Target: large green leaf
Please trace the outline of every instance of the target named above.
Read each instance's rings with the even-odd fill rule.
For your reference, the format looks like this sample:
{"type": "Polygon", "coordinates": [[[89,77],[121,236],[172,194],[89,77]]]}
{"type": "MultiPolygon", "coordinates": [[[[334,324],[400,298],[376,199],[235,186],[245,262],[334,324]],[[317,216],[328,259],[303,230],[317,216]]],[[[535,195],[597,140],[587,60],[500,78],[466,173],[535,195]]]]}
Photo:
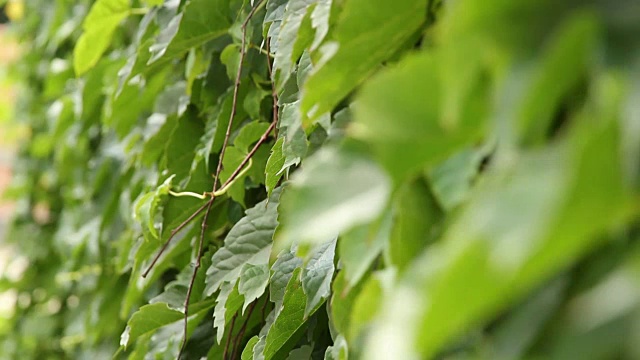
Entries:
{"type": "Polygon", "coordinates": [[[79,39],[74,49],[74,69],[77,76],[81,75],[93,67],[100,59],[109,46],[112,40],[113,34],[122,20],[128,16],[130,12],[130,5],[129,0],[98,0],[93,5],[89,13],[83,23],[84,32],[79,39]]]}
{"type": "Polygon", "coordinates": [[[376,164],[356,153],[343,149],[330,148],[321,150],[308,160],[304,169],[295,175],[283,196],[281,211],[282,224],[278,231],[277,238],[279,248],[295,242],[304,243],[319,243],[328,241],[343,231],[376,218],[385,206],[390,192],[389,180],[376,164]]]}
{"type": "Polygon", "coordinates": [[[212,256],[212,265],[207,271],[207,281],[206,295],[210,295],[218,289],[223,282],[230,282],[234,283],[241,277],[244,264],[259,265],[268,264],[269,256],[271,251],[273,234],[278,224],[277,213],[280,191],[274,191],[270,198],[259,203],[254,207],[246,211],[246,216],[236,223],[226,237],[224,245],[212,256]]]}
{"type": "Polygon", "coordinates": [[[413,56],[406,57],[401,63],[368,82],[361,92],[359,99],[355,106],[355,135],[369,143],[380,161],[397,181],[427,165],[433,165],[467,144],[471,144],[481,138],[485,126],[484,93],[480,88],[472,98],[461,105],[464,110],[456,123],[450,123],[451,119],[441,117],[443,84],[438,74],[440,67],[445,65],[444,58],[437,54],[426,52],[413,56]]]}
{"type": "Polygon", "coordinates": [[[321,48],[322,57],[317,67],[306,81],[302,99],[302,113],[313,119],[331,110],[383,62],[391,57],[424,22],[426,11],[426,2],[421,0],[403,0],[391,2],[379,0],[351,0],[346,2],[333,34],[335,41],[321,48]]]}
{"type": "Polygon", "coordinates": [[[571,263],[601,240],[599,234],[624,220],[629,214],[630,199],[623,183],[618,155],[617,128],[612,121],[591,123],[585,122],[573,129],[571,136],[558,146],[526,154],[519,161],[505,164],[488,177],[470,201],[469,205],[449,227],[440,245],[419,257],[386,303],[379,327],[370,338],[367,348],[367,358],[381,359],[392,353],[403,358],[434,355],[443,345],[467,326],[494,313],[557,270],[571,263]],[[391,341],[397,339],[413,336],[413,342],[391,341]],[[438,332],[432,331],[432,324],[438,324],[438,332]]]}
{"type": "Polygon", "coordinates": [[[168,61],[173,58],[184,55],[190,49],[199,46],[209,41],[225,34],[231,25],[231,20],[228,15],[230,4],[230,0],[216,0],[212,1],[202,0],[192,0],[186,4],[182,12],[175,16],[170,22],[166,28],[162,30],[155,44],[151,46],[150,50],[152,54],[148,64],[154,63],[161,59],[168,61]]]}

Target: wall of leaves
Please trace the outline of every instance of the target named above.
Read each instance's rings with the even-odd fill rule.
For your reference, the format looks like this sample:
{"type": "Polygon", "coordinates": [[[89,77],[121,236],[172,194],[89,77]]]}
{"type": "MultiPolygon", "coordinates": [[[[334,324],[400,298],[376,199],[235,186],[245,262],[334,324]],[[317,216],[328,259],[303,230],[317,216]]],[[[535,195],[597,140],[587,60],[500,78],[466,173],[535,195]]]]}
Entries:
{"type": "Polygon", "coordinates": [[[24,0],[24,19],[13,25],[24,51],[14,69],[23,83],[16,119],[30,130],[21,147],[12,191],[18,207],[8,241],[25,266],[19,276],[1,276],[0,291],[17,291],[14,313],[0,327],[0,359],[289,359],[566,358],[640,358],[640,257],[638,225],[640,178],[640,8],[635,0],[181,0],[24,0]]]}

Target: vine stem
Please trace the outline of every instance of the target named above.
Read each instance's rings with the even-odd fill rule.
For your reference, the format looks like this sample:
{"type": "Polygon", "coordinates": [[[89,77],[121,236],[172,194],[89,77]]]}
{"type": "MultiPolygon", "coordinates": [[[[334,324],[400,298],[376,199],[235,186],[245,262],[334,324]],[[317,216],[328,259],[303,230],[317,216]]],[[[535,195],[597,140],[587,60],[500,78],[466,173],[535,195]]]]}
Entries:
{"type": "MultiPolygon", "coordinates": [[[[234,84],[234,88],[232,106],[229,122],[225,135],[224,141],[219,155],[219,159],[215,175],[213,188],[211,194],[212,198],[208,202],[204,204],[193,213],[184,221],[171,231],[170,235],[145,271],[143,272],[142,277],[146,278],[159,259],[166,250],[169,244],[176,234],[192,221],[214,201],[217,188],[218,180],[222,169],[222,165],[227,145],[229,140],[232,123],[236,112],[237,104],[237,100],[244,57],[246,44],[246,27],[252,17],[264,4],[266,0],[262,0],[252,9],[245,20],[242,25],[242,41],[240,61],[234,84]]],[[[224,189],[235,179],[249,161],[257,149],[252,150],[221,187],[224,189]]],[[[258,144],[262,144],[259,140],[258,144]]]]}
{"type": "MultiPolygon", "coordinates": [[[[212,192],[212,198],[206,203],[206,211],[201,224],[201,230],[198,242],[198,249],[196,263],[190,281],[184,304],[184,331],[181,349],[180,348],[179,359],[182,354],[187,342],[188,332],[188,308],[192,291],[194,286],[198,270],[201,264],[201,259],[203,250],[206,225],[212,205],[216,198],[219,180],[223,165],[223,161],[228,144],[234,119],[237,109],[238,96],[246,49],[247,26],[254,15],[265,3],[265,0],[261,0],[257,5],[252,8],[241,26],[242,32],[242,36],[239,62],[235,80],[233,93],[232,106],[226,131],[222,147],[219,156],[212,192]]],[[[252,157],[257,151],[261,144],[264,143],[275,126],[275,123],[272,123],[239,165],[236,168],[222,186],[223,192],[229,187],[238,176],[244,173],[249,169],[244,167],[250,162],[252,157]]],[[[237,314],[233,318],[231,325],[230,334],[225,346],[223,359],[226,359],[228,348],[237,314]]],[[[232,355],[235,356],[235,346],[232,355]]]]}
{"type": "Polygon", "coordinates": [[[237,109],[238,94],[240,86],[244,60],[246,53],[246,31],[248,23],[256,12],[261,7],[264,0],[262,0],[257,5],[252,8],[247,17],[243,22],[241,26],[242,35],[239,62],[234,86],[231,111],[222,147],[220,153],[214,180],[214,185],[213,192],[216,191],[219,178],[222,168],[223,160],[230,137],[234,119],[237,109]]]}
{"type": "Polygon", "coordinates": [[[245,320],[238,333],[234,342],[233,349],[231,355],[231,359],[234,360],[236,359],[236,354],[240,345],[240,343],[243,337],[247,327],[250,318],[257,304],[258,300],[256,299],[250,306],[245,320]]]}
{"type": "Polygon", "coordinates": [[[229,350],[230,341],[232,337],[233,330],[237,316],[237,312],[233,317],[230,325],[229,336],[226,340],[222,359],[225,360],[227,359],[228,350],[229,350]]]}

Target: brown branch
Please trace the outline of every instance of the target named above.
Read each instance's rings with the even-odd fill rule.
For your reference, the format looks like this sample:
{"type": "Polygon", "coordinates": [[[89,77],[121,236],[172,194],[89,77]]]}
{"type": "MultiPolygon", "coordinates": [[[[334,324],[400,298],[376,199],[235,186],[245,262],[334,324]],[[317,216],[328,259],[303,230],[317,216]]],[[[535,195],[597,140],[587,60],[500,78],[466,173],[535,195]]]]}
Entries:
{"type": "Polygon", "coordinates": [[[161,256],[167,248],[169,244],[176,234],[180,231],[187,225],[204,210],[209,206],[207,202],[193,213],[185,220],[172,230],[170,235],[150,264],[144,272],[141,277],[146,278],[161,256]]]}
{"type": "Polygon", "coordinates": [[[235,323],[235,321],[237,316],[237,312],[233,317],[230,326],[229,335],[226,341],[222,359],[225,360],[227,359],[227,354],[229,349],[230,341],[232,337],[233,330],[235,323]]]}
{"type": "Polygon", "coordinates": [[[224,140],[219,156],[219,160],[214,178],[214,182],[213,193],[217,190],[218,179],[222,170],[222,165],[226,149],[228,145],[234,118],[237,110],[238,95],[241,81],[241,75],[243,68],[244,59],[246,54],[246,31],[248,23],[256,12],[261,6],[264,0],[262,0],[257,5],[252,8],[247,17],[242,24],[241,28],[242,32],[242,36],[240,52],[240,56],[233,92],[232,105],[224,140]]]}
{"type": "MultiPolygon", "coordinates": [[[[277,125],[278,120],[279,116],[278,111],[278,98],[277,91],[275,85],[275,80],[273,76],[273,72],[271,60],[270,55],[270,49],[269,40],[267,40],[266,45],[267,57],[267,65],[268,73],[270,78],[272,93],[271,93],[273,101],[272,116],[272,122],[277,125]]],[[[277,139],[277,127],[276,129],[275,135],[277,139]]]]}
{"type": "Polygon", "coordinates": [[[240,345],[240,343],[243,337],[247,327],[248,323],[253,311],[257,304],[257,300],[251,304],[247,313],[247,316],[236,337],[231,357],[231,360],[235,360],[236,358],[236,354],[240,345]]]}
{"type": "MultiPolygon", "coordinates": [[[[234,85],[232,104],[229,120],[222,147],[220,152],[212,190],[211,194],[212,198],[205,204],[206,210],[201,225],[201,230],[198,243],[198,251],[196,255],[196,261],[191,279],[188,287],[184,305],[184,334],[180,351],[181,355],[187,342],[188,328],[188,308],[192,291],[197,277],[197,272],[201,265],[201,260],[204,244],[205,230],[211,208],[215,199],[215,194],[222,169],[224,157],[231,133],[233,122],[237,109],[237,104],[243,66],[246,53],[246,31],[248,23],[256,12],[263,4],[265,0],[261,0],[257,5],[253,7],[242,24],[242,40],[240,52],[240,57],[234,85]]],[[[238,175],[246,165],[257,150],[260,145],[265,141],[273,127],[272,125],[261,137],[254,147],[237,167],[221,188],[223,188],[232,182],[238,175]]],[[[226,359],[226,355],[228,351],[229,341],[231,337],[236,316],[234,316],[231,325],[230,334],[225,347],[223,359],[226,359]]],[[[235,356],[235,346],[232,355],[235,356]]]]}
{"type": "MultiPolygon", "coordinates": [[[[234,91],[231,112],[229,122],[220,154],[216,172],[214,179],[212,194],[217,190],[218,179],[222,168],[222,163],[230,135],[230,133],[237,106],[237,100],[240,83],[240,78],[245,54],[246,32],[246,26],[255,13],[262,5],[265,0],[261,0],[257,5],[253,7],[242,25],[242,31],[243,35],[240,62],[234,86],[234,91]]],[[[166,250],[173,237],[203,211],[210,206],[210,202],[212,203],[213,198],[198,209],[190,216],[173,230],[169,237],[151,263],[143,273],[141,277],[146,278],[159,259],[166,250]]],[[[232,181],[242,169],[249,159],[245,159],[225,183],[225,186],[232,181]]]]}
{"type": "Polygon", "coordinates": [[[201,226],[198,248],[196,256],[196,261],[187,291],[187,292],[184,304],[184,334],[178,357],[179,360],[186,346],[188,333],[188,308],[197,273],[201,265],[201,260],[203,251],[205,231],[207,227],[206,223],[211,209],[216,197],[212,194],[212,198],[206,203],[206,209],[201,226]]]}

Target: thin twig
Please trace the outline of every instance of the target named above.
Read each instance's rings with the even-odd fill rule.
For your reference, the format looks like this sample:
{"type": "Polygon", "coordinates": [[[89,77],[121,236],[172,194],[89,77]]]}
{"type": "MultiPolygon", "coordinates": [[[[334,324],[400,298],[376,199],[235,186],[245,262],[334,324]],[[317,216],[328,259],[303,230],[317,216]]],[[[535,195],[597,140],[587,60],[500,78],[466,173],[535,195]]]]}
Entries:
{"type": "MultiPolygon", "coordinates": [[[[187,341],[188,319],[188,308],[192,291],[197,277],[197,272],[201,265],[201,260],[204,243],[205,230],[209,215],[210,210],[216,197],[216,192],[222,168],[225,152],[228,145],[234,118],[237,110],[237,104],[243,66],[246,49],[246,29],[249,22],[258,9],[263,5],[264,0],[262,0],[254,7],[253,7],[242,24],[242,39],[239,63],[234,86],[231,112],[222,147],[220,152],[211,195],[211,199],[206,204],[206,211],[202,221],[195,266],[191,277],[184,304],[184,331],[180,355],[182,353],[187,341]]],[[[272,126],[267,130],[254,147],[238,166],[227,180],[221,187],[223,189],[230,185],[242,172],[249,169],[243,169],[251,159],[259,147],[267,138],[272,126]]],[[[231,325],[230,334],[225,346],[223,359],[226,359],[226,355],[228,351],[229,341],[231,337],[236,316],[234,315],[231,325]]]]}
{"type": "Polygon", "coordinates": [[[219,156],[219,160],[214,178],[214,193],[217,188],[219,177],[222,170],[222,165],[226,149],[228,145],[234,118],[237,110],[238,95],[241,81],[241,76],[246,50],[246,30],[249,22],[258,9],[262,7],[263,0],[251,9],[247,17],[241,25],[242,35],[240,53],[239,63],[234,84],[232,103],[231,110],[223,144],[219,156]]]}
{"type": "MultiPolygon", "coordinates": [[[[218,179],[222,168],[222,163],[230,135],[230,131],[237,106],[237,100],[241,74],[245,52],[246,26],[257,10],[263,6],[265,0],[262,0],[252,9],[245,20],[242,25],[242,31],[243,35],[240,62],[234,86],[234,91],[229,124],[227,128],[223,145],[219,156],[219,160],[214,179],[212,194],[217,190],[218,179]]],[[[178,226],[172,230],[169,237],[142,275],[143,278],[146,278],[159,259],[166,250],[174,236],[210,205],[211,200],[209,200],[178,226]]],[[[232,175],[225,183],[226,186],[236,177],[249,160],[245,159],[232,175]]]]}
{"type": "MultiPolygon", "coordinates": [[[[270,56],[267,56],[267,65],[268,72],[270,79],[272,91],[273,106],[272,110],[273,114],[272,113],[273,120],[271,121],[275,124],[277,124],[279,116],[278,111],[278,96],[275,84],[275,80],[273,77],[273,72],[271,60],[270,56]]],[[[269,55],[270,53],[270,47],[268,39],[266,42],[266,50],[269,55]]],[[[276,127],[275,133],[276,139],[278,135],[276,127]]]]}
{"type": "Polygon", "coordinates": [[[240,330],[236,336],[232,352],[231,359],[234,360],[236,359],[236,354],[240,345],[240,343],[243,337],[247,327],[248,323],[253,311],[257,304],[257,300],[251,304],[247,313],[247,316],[240,329],[240,330]]]}
{"type": "Polygon", "coordinates": [[[206,223],[211,209],[216,197],[214,195],[208,202],[201,226],[198,248],[196,256],[196,261],[187,291],[187,292],[184,304],[184,334],[178,358],[181,356],[185,348],[187,342],[188,328],[188,308],[198,269],[201,267],[201,259],[203,251],[205,231],[207,227],[206,223]]]}
{"type": "Polygon", "coordinates": [[[229,331],[229,335],[226,341],[222,359],[225,360],[227,359],[228,350],[229,350],[230,341],[232,337],[233,329],[235,324],[236,318],[238,313],[235,313],[233,317],[231,322],[229,331]]]}

